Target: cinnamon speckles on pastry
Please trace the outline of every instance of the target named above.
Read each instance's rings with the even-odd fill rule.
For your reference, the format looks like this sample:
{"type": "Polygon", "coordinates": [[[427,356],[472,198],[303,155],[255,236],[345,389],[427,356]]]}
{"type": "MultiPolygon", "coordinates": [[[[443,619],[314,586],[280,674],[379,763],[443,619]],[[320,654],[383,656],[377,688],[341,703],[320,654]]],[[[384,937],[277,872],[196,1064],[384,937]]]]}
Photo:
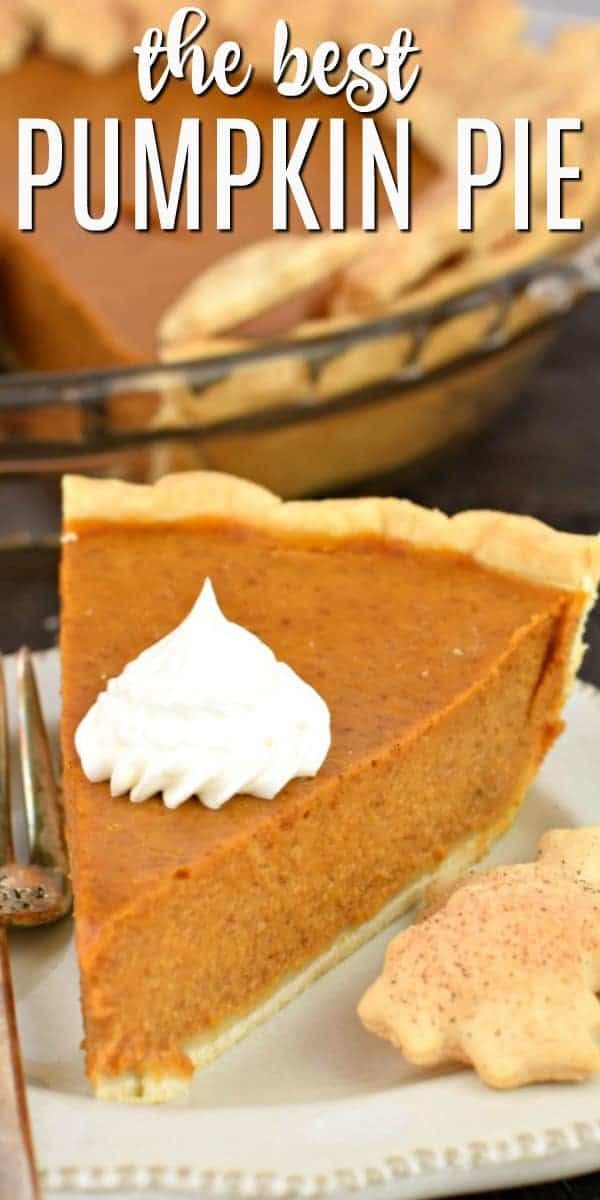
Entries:
{"type": "Polygon", "coordinates": [[[499,1089],[552,1080],[582,1080],[600,1069],[600,1048],[595,1037],[600,1031],[600,1005],[595,995],[600,989],[600,827],[548,832],[541,840],[537,861],[466,875],[444,892],[433,895],[424,920],[398,935],[388,947],[384,971],[360,1002],[359,1015],[367,1029],[393,1042],[411,1062],[425,1066],[454,1063],[472,1064],[484,1082],[499,1089]]]}

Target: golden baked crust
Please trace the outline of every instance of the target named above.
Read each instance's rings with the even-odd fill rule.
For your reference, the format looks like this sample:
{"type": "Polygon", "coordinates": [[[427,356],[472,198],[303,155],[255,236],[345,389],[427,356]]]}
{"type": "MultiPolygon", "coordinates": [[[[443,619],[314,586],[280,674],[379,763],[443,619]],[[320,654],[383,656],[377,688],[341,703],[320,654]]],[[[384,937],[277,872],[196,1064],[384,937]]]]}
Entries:
{"type": "Polygon", "coordinates": [[[466,554],[485,566],[541,584],[585,594],[592,599],[600,580],[600,538],[559,532],[531,517],[487,511],[471,511],[448,517],[440,511],[423,508],[407,500],[373,498],[313,501],[284,501],[259,485],[228,475],[209,472],[189,472],[167,476],[150,485],[66,475],[63,485],[64,517],[67,526],[83,521],[158,523],[203,517],[229,518],[278,533],[321,535],[340,538],[368,534],[466,554]]]}
{"type": "Polygon", "coordinates": [[[63,482],[63,507],[65,526],[83,521],[157,523],[206,517],[228,518],[276,533],[298,535],[308,534],[336,538],[369,535],[467,555],[485,567],[536,583],[583,595],[582,620],[573,642],[564,687],[565,701],[585,654],[584,629],[600,583],[600,538],[560,532],[531,517],[483,510],[462,512],[451,517],[402,499],[369,497],[354,499],[312,501],[285,501],[258,485],[226,474],[192,471],[166,476],[150,485],[66,475],[63,482]]]}
{"type": "MultiPolygon", "coordinates": [[[[465,840],[449,854],[435,871],[423,873],[404,888],[373,917],[358,927],[344,931],[327,950],[281,983],[251,1012],[188,1041],[183,1049],[191,1060],[195,1070],[206,1066],[308,989],[318,978],[358,950],[422,900],[429,888],[435,885],[443,887],[481,859],[487,852],[492,842],[506,831],[507,819],[500,824],[465,840]]],[[[97,1098],[113,1101],[152,1104],[163,1103],[187,1093],[190,1081],[177,1075],[158,1075],[150,1071],[137,1073],[130,1072],[114,1076],[101,1076],[93,1083],[97,1098]]]]}
{"type": "Polygon", "coordinates": [[[30,31],[27,24],[26,18],[19,0],[3,0],[0,10],[0,71],[6,71],[14,69],[26,52],[30,37],[30,31]]]}
{"type": "Polygon", "coordinates": [[[312,238],[292,236],[255,242],[234,254],[224,257],[194,280],[164,316],[158,330],[158,338],[164,349],[163,358],[168,352],[168,348],[194,338],[207,338],[238,325],[275,306],[283,304],[306,289],[308,280],[312,288],[348,264],[368,243],[368,235],[360,230],[346,230],[343,237],[333,234],[312,238]]]}

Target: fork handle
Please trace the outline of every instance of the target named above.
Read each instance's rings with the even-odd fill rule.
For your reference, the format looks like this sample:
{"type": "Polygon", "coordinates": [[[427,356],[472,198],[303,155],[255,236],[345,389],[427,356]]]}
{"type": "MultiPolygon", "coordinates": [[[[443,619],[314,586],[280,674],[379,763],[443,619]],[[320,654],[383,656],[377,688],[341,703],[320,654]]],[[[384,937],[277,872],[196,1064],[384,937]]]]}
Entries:
{"type": "Polygon", "coordinates": [[[15,1200],[40,1200],[20,1054],[6,930],[0,927],[0,1195],[15,1200]]]}

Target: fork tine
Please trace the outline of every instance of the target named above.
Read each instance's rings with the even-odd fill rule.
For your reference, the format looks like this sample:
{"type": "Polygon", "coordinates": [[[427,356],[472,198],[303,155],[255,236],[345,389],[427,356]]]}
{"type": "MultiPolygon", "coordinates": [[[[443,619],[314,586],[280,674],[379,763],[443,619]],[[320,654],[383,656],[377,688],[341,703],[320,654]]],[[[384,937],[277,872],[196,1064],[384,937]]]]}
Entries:
{"type": "Polygon", "coordinates": [[[63,808],[55,776],[50,747],[41,707],[30,651],[25,646],[19,653],[17,665],[17,683],[21,765],[31,860],[39,865],[52,867],[68,875],[68,861],[64,835],[63,808]]]}
{"type": "Polygon", "coordinates": [[[14,859],[14,853],[11,822],[10,793],[8,713],[7,697],[2,655],[0,653],[0,864],[10,862],[14,859]]]}

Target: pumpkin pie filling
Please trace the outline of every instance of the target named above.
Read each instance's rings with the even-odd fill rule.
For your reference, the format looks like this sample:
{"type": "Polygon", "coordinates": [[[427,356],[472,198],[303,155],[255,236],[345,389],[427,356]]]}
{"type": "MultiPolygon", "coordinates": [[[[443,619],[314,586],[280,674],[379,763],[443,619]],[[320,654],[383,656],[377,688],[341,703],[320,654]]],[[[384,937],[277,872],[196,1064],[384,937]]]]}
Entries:
{"type": "Polygon", "coordinates": [[[189,520],[68,520],[62,575],[63,742],[65,797],[76,904],[77,943],[81,969],[88,1073],[98,1089],[110,1095],[110,1080],[134,1079],[128,1094],[142,1091],[140,1079],[185,1079],[216,1037],[263,1005],[272,993],[348,936],[374,920],[463,846],[471,862],[510,821],[543,755],[561,728],[561,711],[575,638],[590,597],[582,590],[543,585],[489,568],[467,554],[364,533],[340,537],[272,531],[242,520],[207,517],[189,520]],[[157,797],[140,806],[110,797],[108,786],[86,781],[73,748],[74,729],[107,681],[144,648],[170,631],[189,611],[206,576],[211,578],[226,616],[252,630],[325,698],[332,716],[332,749],[316,779],[292,781],[272,802],[239,796],[214,813],[193,801],[169,812],[157,797]]]}
{"type": "MultiPolygon", "coordinates": [[[[181,120],[196,117],[202,122],[202,232],[188,232],[183,216],[176,231],[159,230],[154,213],[149,232],[135,231],[133,219],[134,181],[134,121],[150,114],[140,94],[132,62],[98,78],[42,54],[31,53],[15,72],[0,76],[0,149],[5,162],[17,163],[18,118],[45,116],[57,122],[65,134],[65,174],[60,184],[37,195],[35,231],[27,234],[16,231],[17,171],[4,172],[0,181],[0,277],[4,331],[18,364],[32,369],[89,368],[152,360],[155,355],[157,325],[164,312],[199,273],[220,258],[273,233],[271,182],[268,165],[255,185],[236,194],[232,232],[217,232],[215,174],[217,121],[220,117],[249,119],[261,129],[265,165],[270,162],[273,118],[288,117],[290,146],[294,144],[305,119],[315,116],[322,122],[302,176],[323,228],[327,228],[329,204],[329,120],[342,117],[347,121],[347,223],[360,224],[361,120],[343,101],[316,95],[286,103],[273,88],[258,80],[241,97],[229,98],[213,90],[201,98],[194,97],[188,81],[173,82],[151,107],[167,178],[174,162],[181,120]],[[90,122],[92,209],[96,216],[104,206],[104,119],[117,116],[121,127],[122,167],[121,212],[116,226],[102,235],[80,229],[73,214],[73,118],[84,115],[90,122]]],[[[319,313],[320,296],[307,287],[306,293],[254,324],[248,332],[263,335],[279,333],[319,313]]],[[[413,157],[413,189],[417,195],[436,172],[430,162],[415,150],[413,157]]],[[[393,162],[396,144],[390,131],[380,131],[388,153],[393,162]]],[[[244,166],[243,143],[234,143],[234,170],[244,166]]],[[[290,231],[304,232],[294,205],[290,204],[290,231]]],[[[44,147],[40,138],[38,160],[43,163],[44,147]]]]}

